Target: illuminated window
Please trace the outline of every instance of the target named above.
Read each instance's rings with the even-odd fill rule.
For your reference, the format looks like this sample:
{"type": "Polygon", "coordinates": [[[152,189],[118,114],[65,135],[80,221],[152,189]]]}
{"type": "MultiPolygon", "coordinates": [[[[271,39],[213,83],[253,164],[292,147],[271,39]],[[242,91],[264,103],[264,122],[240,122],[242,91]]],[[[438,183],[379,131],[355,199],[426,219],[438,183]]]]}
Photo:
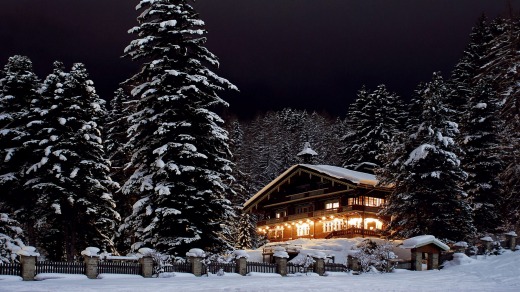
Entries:
{"type": "Polygon", "coordinates": [[[331,221],[324,221],[323,224],[323,232],[330,232],[338,230],[342,230],[343,225],[343,221],[340,219],[335,219],[331,221]]]}
{"type": "Polygon", "coordinates": [[[364,197],[364,203],[360,196],[355,198],[349,198],[348,201],[348,205],[362,205],[369,206],[380,207],[384,204],[385,200],[380,198],[370,197],[364,197]]]}
{"type": "Polygon", "coordinates": [[[306,223],[302,223],[304,224],[299,224],[297,227],[297,236],[302,236],[309,235],[310,233],[310,225],[306,223]]]}
{"type": "Polygon", "coordinates": [[[339,208],[339,202],[337,201],[330,201],[325,203],[325,209],[335,209],[339,208]]]}
{"type": "Polygon", "coordinates": [[[348,205],[359,205],[361,204],[360,202],[360,198],[358,197],[354,197],[356,198],[349,198],[348,201],[348,205]]]}
{"type": "Polygon", "coordinates": [[[384,199],[371,197],[365,197],[365,206],[370,206],[379,207],[383,205],[384,201],[384,199]]]}
{"type": "Polygon", "coordinates": [[[275,217],[277,218],[281,218],[286,216],[286,211],[284,210],[278,210],[277,212],[276,210],[275,217]]]}

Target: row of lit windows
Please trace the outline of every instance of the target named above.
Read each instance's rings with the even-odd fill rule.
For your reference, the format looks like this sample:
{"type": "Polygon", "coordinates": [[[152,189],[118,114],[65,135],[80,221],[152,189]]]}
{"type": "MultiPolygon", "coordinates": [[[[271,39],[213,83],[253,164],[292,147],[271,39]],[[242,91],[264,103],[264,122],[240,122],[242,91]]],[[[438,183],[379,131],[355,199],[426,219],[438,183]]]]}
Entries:
{"type": "Polygon", "coordinates": [[[357,198],[349,198],[348,201],[348,205],[362,205],[369,206],[380,207],[384,204],[385,200],[380,198],[370,197],[355,197],[357,198]],[[363,198],[364,198],[364,204],[363,202],[363,198]]]}
{"type": "MultiPolygon", "coordinates": [[[[364,205],[363,202],[363,197],[358,197],[354,198],[348,198],[348,205],[361,205],[379,207],[384,204],[384,199],[372,197],[364,197],[364,205]]],[[[311,211],[311,205],[302,205],[296,207],[295,212],[297,214],[302,214],[307,213],[311,211]]],[[[339,209],[340,205],[339,201],[327,201],[325,204],[325,210],[339,209]]],[[[286,210],[280,210],[275,212],[275,218],[282,218],[288,215],[286,210]]]]}

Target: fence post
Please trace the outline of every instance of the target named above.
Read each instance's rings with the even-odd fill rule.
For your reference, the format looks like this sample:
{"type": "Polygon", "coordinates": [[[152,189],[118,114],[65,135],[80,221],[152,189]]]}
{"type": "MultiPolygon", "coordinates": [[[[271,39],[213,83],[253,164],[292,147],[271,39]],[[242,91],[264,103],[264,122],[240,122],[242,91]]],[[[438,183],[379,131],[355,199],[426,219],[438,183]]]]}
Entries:
{"type": "Polygon", "coordinates": [[[325,273],[325,262],[323,258],[319,257],[318,258],[314,257],[314,262],[315,260],[313,271],[319,275],[319,276],[323,276],[325,273]]]}
{"type": "Polygon", "coordinates": [[[485,248],[484,253],[487,253],[491,251],[492,249],[493,239],[491,237],[487,236],[480,238],[480,240],[484,247],[485,248]]]}
{"type": "Polygon", "coordinates": [[[247,273],[247,258],[250,256],[243,250],[235,250],[233,253],[235,257],[235,261],[237,269],[237,271],[240,275],[245,276],[247,273]]]}
{"type": "Polygon", "coordinates": [[[139,259],[139,263],[141,264],[141,273],[144,278],[151,278],[153,274],[153,258],[150,256],[144,256],[139,259]]]}
{"type": "Polygon", "coordinates": [[[287,258],[283,257],[279,257],[275,256],[275,261],[277,266],[276,268],[276,272],[281,275],[284,276],[288,275],[287,274],[287,258]]]}
{"type": "Polygon", "coordinates": [[[505,234],[507,242],[507,246],[510,250],[515,251],[516,249],[516,239],[517,235],[516,232],[512,231],[505,234]]]}
{"type": "Polygon", "coordinates": [[[359,262],[358,258],[351,256],[353,255],[348,255],[347,258],[347,268],[351,270],[352,271],[356,271],[357,273],[360,269],[359,262]]]}
{"type": "Polygon", "coordinates": [[[20,257],[21,267],[21,276],[24,281],[33,281],[36,274],[36,258],[41,255],[36,252],[35,248],[31,246],[25,246],[21,249],[16,252],[20,257]]]}
{"type": "Polygon", "coordinates": [[[85,266],[85,273],[88,279],[96,279],[98,275],[98,269],[99,257],[98,253],[101,249],[94,247],[88,247],[83,251],[81,253],[82,257],[83,255],[85,266]]]}
{"type": "Polygon", "coordinates": [[[205,254],[203,250],[196,248],[192,249],[190,249],[186,254],[190,263],[192,264],[192,272],[195,276],[199,277],[202,276],[202,260],[205,256],[205,254]]]}

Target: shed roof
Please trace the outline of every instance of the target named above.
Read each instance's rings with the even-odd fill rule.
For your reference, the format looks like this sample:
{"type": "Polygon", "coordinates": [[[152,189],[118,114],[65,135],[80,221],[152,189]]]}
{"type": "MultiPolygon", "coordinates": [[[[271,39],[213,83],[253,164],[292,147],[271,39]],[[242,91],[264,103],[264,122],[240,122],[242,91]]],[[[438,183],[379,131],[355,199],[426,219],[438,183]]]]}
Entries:
{"type": "Polygon", "coordinates": [[[401,246],[401,248],[403,248],[408,249],[421,247],[426,245],[433,244],[442,249],[446,251],[450,249],[449,246],[443,243],[432,235],[421,235],[404,240],[401,246]]]}

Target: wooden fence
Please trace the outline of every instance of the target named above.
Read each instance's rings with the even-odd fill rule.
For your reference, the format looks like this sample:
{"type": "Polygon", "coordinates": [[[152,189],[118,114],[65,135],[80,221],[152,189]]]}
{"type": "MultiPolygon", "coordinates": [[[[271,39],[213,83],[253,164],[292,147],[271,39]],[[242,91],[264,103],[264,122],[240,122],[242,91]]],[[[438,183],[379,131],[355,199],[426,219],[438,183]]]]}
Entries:
{"type": "Polygon", "coordinates": [[[102,261],[98,263],[98,273],[123,274],[141,275],[141,265],[140,263],[128,262],[116,262],[102,261]]]}
{"type": "Polygon", "coordinates": [[[37,261],[36,264],[36,274],[45,273],[53,273],[74,274],[85,274],[85,264],[80,262],[59,262],[41,261],[37,261]]]}
{"type": "Polygon", "coordinates": [[[176,263],[169,265],[163,266],[162,269],[163,272],[169,272],[167,273],[175,272],[179,272],[192,273],[192,268],[191,263],[187,262],[183,263],[176,263]]]}
{"type": "Polygon", "coordinates": [[[349,271],[346,265],[342,264],[334,263],[325,263],[325,271],[336,272],[347,272],[349,271]]]}
{"type": "Polygon", "coordinates": [[[269,263],[251,262],[247,262],[247,273],[253,272],[266,273],[276,273],[276,264],[274,263],[269,263]]]}
{"type": "Polygon", "coordinates": [[[227,273],[236,273],[236,264],[234,263],[210,263],[203,266],[203,274],[207,273],[216,274],[218,273],[220,269],[227,273]]]}
{"type": "Polygon", "coordinates": [[[7,263],[1,264],[0,262],[0,275],[7,275],[20,276],[21,274],[21,265],[18,263],[7,263]]]}
{"type": "Polygon", "coordinates": [[[289,262],[287,264],[287,272],[288,274],[305,273],[309,273],[313,272],[313,265],[306,267],[302,265],[299,265],[289,262]]]}

